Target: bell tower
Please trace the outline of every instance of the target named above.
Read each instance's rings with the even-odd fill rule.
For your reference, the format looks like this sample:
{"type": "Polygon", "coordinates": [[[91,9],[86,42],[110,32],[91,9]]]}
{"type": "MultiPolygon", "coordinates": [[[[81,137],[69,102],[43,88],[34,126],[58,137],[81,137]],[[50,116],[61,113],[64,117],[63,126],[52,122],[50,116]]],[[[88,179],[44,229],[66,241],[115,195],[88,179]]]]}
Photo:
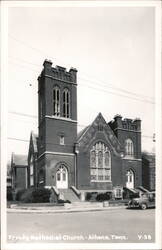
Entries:
{"type": "Polygon", "coordinates": [[[43,64],[43,69],[40,76],[38,78],[38,132],[39,130],[38,139],[39,137],[38,167],[42,173],[43,170],[44,174],[44,186],[50,186],[55,185],[56,177],[54,173],[59,163],[65,163],[65,166],[69,172],[73,176],[69,176],[69,180],[70,184],[74,184],[74,178],[73,174],[75,166],[75,161],[74,146],[76,142],[77,138],[77,70],[74,68],[72,68],[68,71],[63,67],[60,66],[52,67],[52,62],[46,59],[43,64]]]}

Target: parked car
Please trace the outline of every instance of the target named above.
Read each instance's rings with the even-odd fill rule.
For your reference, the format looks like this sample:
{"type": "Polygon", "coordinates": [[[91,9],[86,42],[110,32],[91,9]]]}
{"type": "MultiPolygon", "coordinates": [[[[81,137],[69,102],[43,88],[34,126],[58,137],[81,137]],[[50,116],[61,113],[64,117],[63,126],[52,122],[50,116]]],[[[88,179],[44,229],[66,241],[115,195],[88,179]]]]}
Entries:
{"type": "Polygon", "coordinates": [[[128,208],[141,208],[143,210],[151,207],[155,207],[155,192],[150,192],[146,193],[140,194],[142,195],[138,198],[133,198],[129,201],[128,206],[128,208]]]}

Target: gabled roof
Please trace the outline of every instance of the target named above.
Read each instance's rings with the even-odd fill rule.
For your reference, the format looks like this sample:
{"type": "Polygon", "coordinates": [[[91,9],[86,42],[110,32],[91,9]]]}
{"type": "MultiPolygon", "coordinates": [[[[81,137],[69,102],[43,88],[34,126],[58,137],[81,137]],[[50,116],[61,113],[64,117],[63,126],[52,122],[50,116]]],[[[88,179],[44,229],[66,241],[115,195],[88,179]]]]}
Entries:
{"type": "Polygon", "coordinates": [[[146,160],[151,163],[155,163],[155,154],[151,153],[153,154],[147,153],[143,153],[142,158],[146,160]]]}
{"type": "Polygon", "coordinates": [[[77,137],[77,141],[79,141],[84,134],[88,129],[90,126],[91,125],[87,126],[78,133],[77,137]]]}
{"type": "Polygon", "coordinates": [[[37,152],[38,152],[38,135],[36,134],[32,131],[31,134],[33,142],[34,151],[37,152]]]}
{"type": "Polygon", "coordinates": [[[119,156],[123,150],[123,149],[119,141],[114,133],[110,127],[106,122],[104,118],[101,113],[99,113],[91,125],[88,126],[81,131],[78,136],[78,141],[79,146],[84,147],[86,151],[86,149],[90,143],[92,143],[95,138],[95,133],[100,132],[104,134],[105,138],[105,139],[110,146],[111,144],[111,148],[115,154],[119,156]]]}
{"type": "Polygon", "coordinates": [[[27,162],[27,155],[23,155],[17,154],[12,153],[12,164],[16,165],[17,166],[27,166],[28,165],[27,162]]]}
{"type": "MultiPolygon", "coordinates": [[[[38,151],[38,135],[32,131],[31,130],[30,140],[30,144],[28,145],[31,145],[32,144],[34,152],[37,153],[38,151]]],[[[30,146],[29,147],[30,149],[30,146]]]]}

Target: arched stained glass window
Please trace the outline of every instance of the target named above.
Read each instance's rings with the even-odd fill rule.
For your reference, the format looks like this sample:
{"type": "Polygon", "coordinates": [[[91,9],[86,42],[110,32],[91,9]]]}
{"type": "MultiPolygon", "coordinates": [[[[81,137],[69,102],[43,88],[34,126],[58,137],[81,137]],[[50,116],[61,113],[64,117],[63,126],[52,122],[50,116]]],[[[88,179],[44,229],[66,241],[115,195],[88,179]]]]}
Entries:
{"type": "Polygon", "coordinates": [[[98,167],[101,168],[103,167],[103,153],[104,152],[100,151],[98,153],[98,167]]]}
{"type": "Polygon", "coordinates": [[[97,142],[93,147],[91,151],[90,152],[90,163],[91,181],[94,182],[107,182],[111,181],[111,156],[110,151],[109,151],[107,146],[102,142],[97,142]]]}
{"type": "Polygon", "coordinates": [[[109,166],[110,164],[110,153],[111,152],[107,151],[105,153],[105,166],[109,166]]]}
{"type": "Polygon", "coordinates": [[[131,139],[127,139],[125,142],[125,154],[128,156],[133,156],[134,154],[134,147],[133,143],[131,139]]]}
{"type": "Polygon", "coordinates": [[[60,89],[56,86],[55,88],[54,86],[53,93],[53,115],[56,116],[60,116],[60,89]]]}
{"type": "Polygon", "coordinates": [[[70,117],[70,93],[68,89],[64,89],[63,94],[63,117],[68,118],[70,117]]]}
{"type": "Polygon", "coordinates": [[[90,162],[91,166],[95,167],[96,165],[96,156],[95,151],[91,151],[91,155],[90,162]]]}

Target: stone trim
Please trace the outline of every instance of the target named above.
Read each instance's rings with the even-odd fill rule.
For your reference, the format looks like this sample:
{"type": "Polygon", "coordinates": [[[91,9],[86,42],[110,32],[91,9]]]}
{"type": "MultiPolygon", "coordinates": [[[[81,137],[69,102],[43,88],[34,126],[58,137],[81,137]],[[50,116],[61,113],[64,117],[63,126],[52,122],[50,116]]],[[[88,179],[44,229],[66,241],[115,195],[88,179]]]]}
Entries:
{"type": "Polygon", "coordinates": [[[75,156],[75,154],[73,153],[67,153],[57,152],[45,151],[45,152],[41,154],[38,158],[38,159],[42,157],[42,156],[46,154],[59,155],[71,156],[75,156]]]}
{"type": "Polygon", "coordinates": [[[46,115],[45,118],[53,119],[62,120],[70,122],[77,123],[77,122],[78,121],[74,120],[67,118],[55,116],[50,116],[46,115]]]}
{"type": "Polygon", "coordinates": [[[133,161],[142,161],[142,159],[134,159],[126,158],[122,158],[122,160],[133,161]]]}
{"type": "Polygon", "coordinates": [[[113,131],[120,130],[124,131],[128,131],[137,133],[141,133],[141,130],[135,131],[137,130],[132,130],[120,128],[116,128],[114,129],[113,130],[113,131]]]}
{"type": "Polygon", "coordinates": [[[62,79],[57,78],[46,74],[43,76],[50,78],[54,80],[56,80],[70,84],[78,86],[77,85],[77,83],[70,81],[69,81],[62,79]]]}

